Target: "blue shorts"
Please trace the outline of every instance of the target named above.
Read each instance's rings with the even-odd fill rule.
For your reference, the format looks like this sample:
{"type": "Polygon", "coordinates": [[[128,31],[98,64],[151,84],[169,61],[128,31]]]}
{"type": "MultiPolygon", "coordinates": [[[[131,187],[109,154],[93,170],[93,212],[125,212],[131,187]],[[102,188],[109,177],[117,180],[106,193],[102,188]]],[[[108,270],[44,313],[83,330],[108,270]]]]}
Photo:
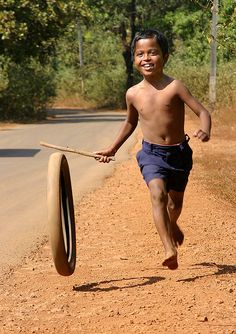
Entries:
{"type": "Polygon", "coordinates": [[[181,192],[185,190],[188,180],[189,175],[192,168],[192,150],[188,144],[189,138],[186,134],[186,140],[178,145],[158,145],[149,143],[145,141],[142,142],[142,148],[137,154],[137,160],[142,174],[144,179],[147,184],[153,179],[164,179],[166,183],[167,191],[173,190],[181,192]]]}

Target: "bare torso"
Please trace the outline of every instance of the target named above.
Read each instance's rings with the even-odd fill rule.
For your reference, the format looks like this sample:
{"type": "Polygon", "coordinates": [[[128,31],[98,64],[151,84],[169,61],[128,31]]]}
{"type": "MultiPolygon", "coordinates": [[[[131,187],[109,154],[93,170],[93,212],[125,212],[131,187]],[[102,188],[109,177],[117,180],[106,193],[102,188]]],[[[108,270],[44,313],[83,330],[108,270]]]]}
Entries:
{"type": "Polygon", "coordinates": [[[132,107],[138,112],[140,124],[144,140],[149,141],[147,142],[163,145],[173,145],[181,142],[185,139],[184,126],[184,103],[177,94],[176,80],[164,75],[162,82],[159,82],[157,86],[149,83],[144,80],[135,86],[132,87],[131,100],[132,107]]]}

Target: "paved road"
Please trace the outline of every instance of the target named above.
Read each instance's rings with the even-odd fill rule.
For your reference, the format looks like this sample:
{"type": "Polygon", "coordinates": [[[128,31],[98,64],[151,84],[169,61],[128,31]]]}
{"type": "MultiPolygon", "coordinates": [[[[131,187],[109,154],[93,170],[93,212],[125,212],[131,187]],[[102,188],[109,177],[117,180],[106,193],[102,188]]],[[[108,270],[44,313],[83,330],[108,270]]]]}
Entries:
{"type": "MultiPolygon", "coordinates": [[[[55,151],[38,145],[41,140],[57,145],[74,147],[89,151],[93,151],[106,147],[114,137],[124,119],[124,114],[115,112],[103,112],[95,113],[91,111],[76,111],[65,114],[65,110],[61,110],[53,119],[42,124],[20,125],[12,129],[0,131],[0,192],[1,196],[0,213],[0,276],[12,266],[18,264],[25,256],[41,242],[43,236],[47,235],[46,181],[47,177],[47,167],[49,156],[55,151]]],[[[75,202],[88,191],[101,184],[104,177],[112,172],[116,163],[100,164],[93,159],[68,153],[67,156],[70,168],[73,192],[75,202]]],[[[127,150],[134,142],[134,136],[132,136],[120,151],[117,157],[117,162],[128,158],[127,150]]]]}

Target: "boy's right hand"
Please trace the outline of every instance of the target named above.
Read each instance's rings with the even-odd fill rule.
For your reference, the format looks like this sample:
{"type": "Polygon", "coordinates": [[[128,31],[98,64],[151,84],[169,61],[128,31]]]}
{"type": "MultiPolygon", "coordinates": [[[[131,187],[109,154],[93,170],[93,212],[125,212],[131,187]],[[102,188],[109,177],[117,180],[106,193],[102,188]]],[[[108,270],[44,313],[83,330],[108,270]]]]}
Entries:
{"type": "Polygon", "coordinates": [[[109,149],[106,149],[104,150],[94,152],[94,153],[99,156],[95,158],[98,162],[108,163],[112,160],[114,160],[114,158],[115,152],[113,150],[109,149]]]}

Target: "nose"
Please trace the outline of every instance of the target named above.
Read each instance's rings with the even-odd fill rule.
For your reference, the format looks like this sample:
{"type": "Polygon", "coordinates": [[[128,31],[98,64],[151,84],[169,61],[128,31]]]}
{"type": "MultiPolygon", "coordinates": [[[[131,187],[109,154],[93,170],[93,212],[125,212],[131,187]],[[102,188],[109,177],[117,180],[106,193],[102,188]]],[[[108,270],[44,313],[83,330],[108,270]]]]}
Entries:
{"type": "Polygon", "coordinates": [[[150,55],[147,51],[147,53],[144,53],[144,55],[143,60],[148,61],[150,61],[151,57],[150,59],[150,55]]]}

